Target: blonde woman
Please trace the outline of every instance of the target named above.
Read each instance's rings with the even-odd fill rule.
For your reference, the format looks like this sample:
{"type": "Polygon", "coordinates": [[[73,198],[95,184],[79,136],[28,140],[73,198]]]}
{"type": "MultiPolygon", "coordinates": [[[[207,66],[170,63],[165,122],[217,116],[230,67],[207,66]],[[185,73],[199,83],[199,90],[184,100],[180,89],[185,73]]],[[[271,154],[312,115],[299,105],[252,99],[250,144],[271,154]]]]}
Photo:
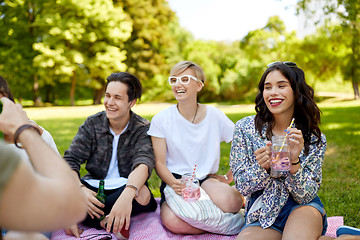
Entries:
{"type": "Polygon", "coordinates": [[[224,212],[238,212],[242,205],[243,199],[237,190],[229,185],[232,180],[232,175],[231,170],[224,176],[216,175],[219,167],[220,153],[220,144],[223,140],[228,143],[232,140],[234,124],[223,112],[216,108],[211,106],[201,104],[197,102],[197,94],[203,89],[205,81],[205,75],[203,70],[195,63],[188,61],[183,61],[176,64],[170,71],[169,83],[177,103],[160,112],[153,117],[148,134],[151,135],[154,150],[157,173],[162,180],[162,184],[160,190],[162,195],[161,204],[161,218],[165,227],[174,233],[183,234],[199,234],[206,231],[194,227],[176,216],[165,201],[163,190],[167,183],[177,194],[181,195],[181,184],[180,179],[182,174],[188,173],[193,171],[195,164],[197,164],[196,175],[200,182],[201,186],[209,196],[215,205],[216,205],[224,212]]]}

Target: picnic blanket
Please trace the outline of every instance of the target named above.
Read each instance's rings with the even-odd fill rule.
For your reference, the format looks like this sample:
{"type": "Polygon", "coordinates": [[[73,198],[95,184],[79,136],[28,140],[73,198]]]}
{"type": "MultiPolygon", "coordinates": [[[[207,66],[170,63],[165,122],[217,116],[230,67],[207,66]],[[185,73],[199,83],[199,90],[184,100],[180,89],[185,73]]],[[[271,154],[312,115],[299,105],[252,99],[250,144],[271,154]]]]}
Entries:
{"type": "MultiPolygon", "coordinates": [[[[182,235],[174,234],[167,230],[162,224],[160,218],[160,209],[159,204],[156,211],[151,213],[144,213],[137,216],[131,218],[130,233],[130,240],[149,240],[156,239],[168,240],[166,239],[176,240],[180,239],[185,240],[232,240],[236,238],[236,235],[232,236],[227,236],[215,234],[208,233],[199,235],[182,235]]],[[[64,230],[53,232],[51,240],[79,240],[90,239],[94,240],[105,239],[117,239],[114,234],[109,234],[104,230],[99,230],[92,228],[85,227],[80,224],[79,227],[85,230],[84,231],[81,236],[81,238],[75,238],[75,237],[66,235],[64,230]],[[105,238],[105,236],[111,236],[111,238],[105,238]],[[98,237],[97,234],[101,234],[98,237]]],[[[343,225],[343,216],[336,216],[334,217],[328,217],[328,227],[326,235],[332,237],[336,237],[336,231],[337,227],[343,225]]],[[[158,204],[160,200],[158,197],[156,200],[158,204]]]]}

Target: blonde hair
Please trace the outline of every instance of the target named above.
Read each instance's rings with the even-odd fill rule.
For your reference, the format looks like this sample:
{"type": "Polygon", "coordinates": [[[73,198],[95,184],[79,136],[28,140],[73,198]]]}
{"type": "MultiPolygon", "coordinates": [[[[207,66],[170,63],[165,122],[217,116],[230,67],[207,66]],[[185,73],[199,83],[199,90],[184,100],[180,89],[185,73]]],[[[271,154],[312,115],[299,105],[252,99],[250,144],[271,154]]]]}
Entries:
{"type": "Polygon", "coordinates": [[[205,76],[205,74],[202,68],[196,64],[190,61],[181,61],[174,65],[170,71],[170,76],[174,76],[178,75],[183,72],[187,69],[191,69],[193,72],[196,78],[204,83],[206,79],[205,76]]]}

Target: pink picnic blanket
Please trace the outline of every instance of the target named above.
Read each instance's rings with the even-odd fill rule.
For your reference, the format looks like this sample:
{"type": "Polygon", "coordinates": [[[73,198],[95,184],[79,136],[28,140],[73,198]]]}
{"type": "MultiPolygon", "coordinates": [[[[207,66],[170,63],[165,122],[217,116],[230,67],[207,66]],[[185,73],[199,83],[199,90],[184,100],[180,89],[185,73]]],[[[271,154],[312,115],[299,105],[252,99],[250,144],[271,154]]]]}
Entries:
{"type": "MultiPolygon", "coordinates": [[[[230,239],[232,240],[236,238],[236,235],[232,236],[227,236],[215,234],[208,233],[199,235],[182,235],[174,234],[169,231],[165,229],[161,222],[160,217],[160,207],[158,206],[157,210],[152,213],[144,213],[134,217],[133,216],[131,220],[130,231],[130,240],[145,240],[160,239],[164,240],[171,239],[176,240],[180,239],[185,240],[223,240],[230,239]]],[[[90,239],[94,240],[105,239],[117,239],[114,234],[109,234],[104,230],[99,230],[79,225],[80,228],[84,229],[84,231],[81,235],[81,238],[75,238],[75,237],[66,235],[64,230],[53,232],[51,240],[77,240],[90,239]],[[105,238],[105,236],[109,236],[109,238],[105,238]]],[[[339,216],[335,217],[328,217],[328,226],[326,235],[332,237],[336,237],[336,231],[337,227],[343,225],[343,217],[339,216]]],[[[158,203],[159,205],[159,199],[156,199],[158,203]]]]}

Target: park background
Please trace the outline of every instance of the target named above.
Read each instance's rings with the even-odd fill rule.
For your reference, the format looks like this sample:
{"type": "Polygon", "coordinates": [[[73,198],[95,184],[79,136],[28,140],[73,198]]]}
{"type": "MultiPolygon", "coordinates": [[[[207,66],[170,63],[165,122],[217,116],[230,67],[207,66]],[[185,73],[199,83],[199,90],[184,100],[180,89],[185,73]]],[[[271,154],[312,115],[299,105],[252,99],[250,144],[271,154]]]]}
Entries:
{"type": "MultiPolygon", "coordinates": [[[[0,74],[8,81],[17,101],[23,104],[30,118],[36,121],[52,134],[61,154],[68,148],[78,128],[88,116],[102,110],[101,102],[104,92],[106,77],[113,72],[127,71],[141,78],[144,89],[144,93],[140,103],[135,106],[134,111],[151,120],[152,116],[173,102],[173,96],[167,83],[168,72],[175,63],[182,60],[189,60],[198,63],[206,72],[206,85],[199,96],[199,102],[211,104],[223,110],[233,122],[254,113],[254,98],[257,91],[257,84],[268,63],[278,60],[294,61],[305,71],[307,81],[315,90],[315,98],[323,113],[321,129],[327,137],[328,145],[323,168],[323,182],[319,193],[329,216],[344,216],[345,224],[360,228],[360,186],[359,182],[360,122],[359,80],[360,76],[360,2],[351,0],[322,0],[321,8],[316,8],[315,0],[296,1],[293,11],[305,16],[314,23],[316,28],[306,36],[299,37],[295,30],[288,31],[285,23],[287,19],[282,19],[278,16],[270,16],[263,26],[248,32],[244,37],[229,41],[207,40],[195,38],[193,33],[181,26],[176,12],[172,10],[166,0],[27,0],[1,0],[0,5],[0,74]]],[[[227,172],[230,146],[222,143],[220,174],[227,172]]],[[[159,179],[154,171],[149,184],[155,196],[159,196],[159,179]]],[[[240,31],[246,22],[232,22],[225,26],[233,31],[240,31]]],[[[197,17],[201,18],[201,11],[197,17]]]]}

